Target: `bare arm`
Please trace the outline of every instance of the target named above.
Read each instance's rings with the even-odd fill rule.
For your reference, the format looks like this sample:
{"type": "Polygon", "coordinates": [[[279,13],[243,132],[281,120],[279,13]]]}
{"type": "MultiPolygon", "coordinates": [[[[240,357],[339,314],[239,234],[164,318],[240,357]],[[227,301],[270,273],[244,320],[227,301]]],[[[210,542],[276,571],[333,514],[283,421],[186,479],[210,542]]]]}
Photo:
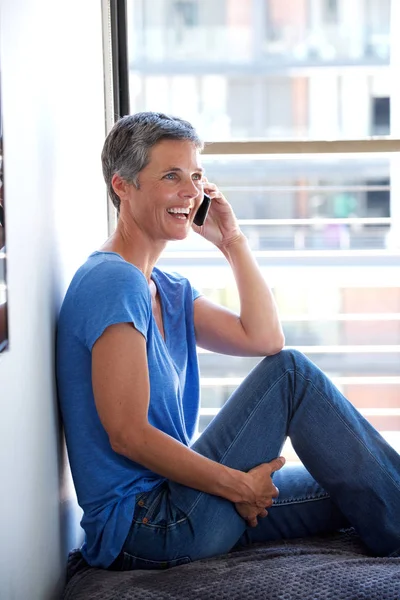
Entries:
{"type": "Polygon", "coordinates": [[[203,297],[197,299],[194,304],[196,337],[198,345],[207,349],[228,354],[262,356],[274,354],[280,351],[284,345],[284,337],[273,295],[261,272],[249,246],[246,238],[240,230],[230,205],[215,185],[207,182],[204,187],[213,199],[205,226],[198,228],[194,227],[196,231],[215,244],[225,256],[232,269],[237,285],[240,302],[240,314],[236,315],[227,309],[216,305],[203,297]]]}
{"type": "MultiPolygon", "coordinates": [[[[246,473],[226,467],[199,454],[149,424],[147,416],[149,403],[149,382],[145,339],[131,324],[124,323],[110,326],[96,342],[92,350],[92,380],[96,407],[101,421],[109,437],[112,448],[117,452],[141,464],[164,477],[198,490],[223,497],[233,502],[242,502],[261,507],[267,506],[274,490],[269,477],[257,478],[251,473],[246,473]]],[[[281,467],[284,460],[278,459],[269,464],[272,471],[281,467]]]]}

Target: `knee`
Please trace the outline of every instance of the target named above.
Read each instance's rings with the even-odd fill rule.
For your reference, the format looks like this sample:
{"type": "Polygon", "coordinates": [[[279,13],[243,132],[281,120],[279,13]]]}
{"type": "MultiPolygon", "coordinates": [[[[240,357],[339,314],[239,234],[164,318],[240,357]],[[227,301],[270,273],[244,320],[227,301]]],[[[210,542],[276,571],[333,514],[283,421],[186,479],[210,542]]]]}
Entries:
{"type": "Polygon", "coordinates": [[[279,352],[271,356],[266,357],[263,361],[269,361],[273,360],[277,365],[281,366],[281,368],[291,370],[296,370],[300,369],[310,362],[308,358],[301,352],[295,349],[284,349],[279,352]]]}

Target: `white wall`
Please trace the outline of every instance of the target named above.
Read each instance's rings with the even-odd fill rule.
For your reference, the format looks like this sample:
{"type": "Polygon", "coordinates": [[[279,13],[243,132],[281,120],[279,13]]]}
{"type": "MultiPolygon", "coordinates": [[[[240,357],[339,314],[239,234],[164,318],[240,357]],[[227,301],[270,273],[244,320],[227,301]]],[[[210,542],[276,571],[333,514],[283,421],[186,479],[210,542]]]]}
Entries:
{"type": "Polygon", "coordinates": [[[5,159],[5,188],[7,232],[10,349],[0,357],[0,599],[7,600],[46,600],[57,597],[64,578],[66,555],[70,546],[78,542],[77,514],[74,514],[70,487],[65,480],[65,461],[61,460],[61,447],[54,378],[54,337],[56,316],[66,287],[74,271],[90,252],[100,245],[107,234],[106,194],[101,174],[100,154],[105,132],[102,45],[101,3],[97,0],[0,0],[0,31],[5,159]]]}

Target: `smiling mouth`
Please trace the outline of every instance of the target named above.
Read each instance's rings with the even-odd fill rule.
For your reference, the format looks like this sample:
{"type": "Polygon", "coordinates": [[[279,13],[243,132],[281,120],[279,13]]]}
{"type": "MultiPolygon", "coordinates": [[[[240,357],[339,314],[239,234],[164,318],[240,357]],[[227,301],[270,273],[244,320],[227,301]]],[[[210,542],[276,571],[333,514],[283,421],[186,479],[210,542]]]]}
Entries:
{"type": "Polygon", "coordinates": [[[183,221],[187,221],[190,213],[190,209],[174,210],[167,209],[167,213],[176,219],[183,221]]]}

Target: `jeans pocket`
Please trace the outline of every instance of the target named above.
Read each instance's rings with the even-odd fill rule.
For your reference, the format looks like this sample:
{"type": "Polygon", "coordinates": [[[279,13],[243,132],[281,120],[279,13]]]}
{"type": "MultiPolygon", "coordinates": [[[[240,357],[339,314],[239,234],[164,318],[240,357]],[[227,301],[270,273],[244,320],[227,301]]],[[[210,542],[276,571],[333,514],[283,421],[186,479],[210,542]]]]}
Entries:
{"type": "Polygon", "coordinates": [[[191,562],[190,557],[186,556],[177,558],[172,560],[160,561],[147,559],[137,556],[135,556],[123,551],[120,556],[119,566],[121,571],[132,570],[162,570],[189,563],[191,562]]]}
{"type": "Polygon", "coordinates": [[[136,506],[132,526],[136,523],[140,523],[144,524],[153,522],[155,517],[158,513],[165,497],[167,488],[165,483],[146,493],[138,494],[136,498],[136,506]]]}
{"type": "Polygon", "coordinates": [[[166,485],[165,482],[158,485],[149,491],[145,492],[141,492],[137,494],[135,502],[136,506],[153,512],[154,508],[159,503],[160,497],[166,489],[166,485]]]}

